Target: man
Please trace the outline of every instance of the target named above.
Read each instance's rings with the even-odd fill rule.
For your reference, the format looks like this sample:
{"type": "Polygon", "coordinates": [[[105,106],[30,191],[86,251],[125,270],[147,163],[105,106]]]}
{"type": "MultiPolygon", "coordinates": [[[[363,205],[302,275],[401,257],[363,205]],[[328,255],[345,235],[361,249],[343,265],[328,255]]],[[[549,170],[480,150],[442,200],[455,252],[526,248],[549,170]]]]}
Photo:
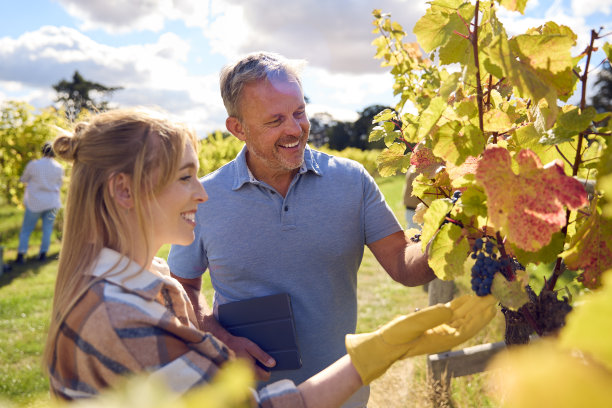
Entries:
{"type": "MultiPolygon", "coordinates": [[[[279,293],[290,293],[303,365],[299,370],[273,372],[271,377],[258,367],[259,378],[274,381],[286,377],[299,384],[346,353],[344,337],[356,329],[357,302],[356,297],[357,273],[366,244],[391,277],[406,285],[422,285],[435,277],[418,245],[411,245],[371,176],[359,163],[314,151],[306,145],[310,130],[298,69],[293,63],[275,54],[256,52],[221,71],[221,94],[228,113],[226,127],[236,137],[245,142],[245,147],[233,161],[201,179],[210,199],[198,207],[194,243],[188,247],[172,246],[168,261],[173,275],[183,284],[194,305],[203,329],[213,333],[240,356],[271,367],[275,362],[250,340],[232,336],[220,326],[200,292],[202,275],[208,268],[215,291],[214,305],[256,297],[279,293]]],[[[366,406],[369,390],[365,387],[344,406],[366,406]]]]}

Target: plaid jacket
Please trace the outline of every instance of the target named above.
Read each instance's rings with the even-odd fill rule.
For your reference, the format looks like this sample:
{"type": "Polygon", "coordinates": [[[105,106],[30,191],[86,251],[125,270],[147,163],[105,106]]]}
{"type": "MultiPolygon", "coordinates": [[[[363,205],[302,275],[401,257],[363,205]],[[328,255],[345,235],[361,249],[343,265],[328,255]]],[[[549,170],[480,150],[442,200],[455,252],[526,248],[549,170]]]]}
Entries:
{"type": "MultiPolygon", "coordinates": [[[[112,250],[106,248],[101,251],[91,276],[100,276],[113,268],[114,271],[89,289],[74,306],[61,326],[50,370],[50,383],[52,393],[61,398],[69,400],[94,396],[104,388],[111,386],[126,375],[146,371],[161,378],[173,391],[182,392],[210,381],[222,363],[231,358],[232,352],[215,337],[196,328],[194,311],[180,283],[171,277],[166,262],[156,258],[151,269],[137,273],[141,267],[133,263],[124,268],[130,262],[112,250]]],[[[303,399],[292,381],[285,380],[270,385],[253,394],[258,406],[269,408],[303,407],[303,399]]]]}

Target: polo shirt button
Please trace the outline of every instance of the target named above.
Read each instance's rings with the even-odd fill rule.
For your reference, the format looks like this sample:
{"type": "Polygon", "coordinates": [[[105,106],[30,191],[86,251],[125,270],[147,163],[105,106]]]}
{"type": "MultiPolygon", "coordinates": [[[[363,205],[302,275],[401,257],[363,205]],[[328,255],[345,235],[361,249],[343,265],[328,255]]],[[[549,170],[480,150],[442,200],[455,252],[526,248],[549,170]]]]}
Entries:
{"type": "Polygon", "coordinates": [[[288,206],[285,206],[284,209],[285,212],[287,212],[289,208],[288,206]]]}

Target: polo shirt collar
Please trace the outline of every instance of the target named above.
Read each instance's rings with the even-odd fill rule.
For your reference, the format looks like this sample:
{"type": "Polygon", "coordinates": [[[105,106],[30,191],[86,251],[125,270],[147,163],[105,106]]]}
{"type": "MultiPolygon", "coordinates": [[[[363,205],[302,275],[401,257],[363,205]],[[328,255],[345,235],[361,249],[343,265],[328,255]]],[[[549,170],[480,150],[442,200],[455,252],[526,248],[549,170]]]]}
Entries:
{"type": "MultiPolygon", "coordinates": [[[[256,184],[260,182],[253,176],[247,165],[246,158],[247,149],[245,145],[233,161],[234,170],[234,182],[232,188],[234,190],[239,190],[244,184],[251,183],[256,184]]],[[[312,151],[307,144],[304,153],[304,161],[298,172],[300,174],[304,174],[310,171],[317,175],[322,176],[322,171],[312,151]]]]}
{"type": "Polygon", "coordinates": [[[95,265],[88,274],[96,277],[100,277],[104,276],[104,280],[108,281],[140,296],[146,299],[151,300],[155,298],[165,284],[169,284],[169,269],[164,263],[157,259],[154,259],[151,270],[144,269],[139,265],[128,258],[113,250],[108,248],[103,248],[98,257],[95,265]],[[106,275],[111,269],[114,271],[106,275]]]}

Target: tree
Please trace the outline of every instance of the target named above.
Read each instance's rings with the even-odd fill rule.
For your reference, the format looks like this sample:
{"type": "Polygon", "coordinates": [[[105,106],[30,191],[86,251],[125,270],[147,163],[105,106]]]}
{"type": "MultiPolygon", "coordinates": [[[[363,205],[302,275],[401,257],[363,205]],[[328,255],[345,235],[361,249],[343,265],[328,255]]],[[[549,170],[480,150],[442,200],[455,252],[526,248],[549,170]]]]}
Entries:
{"type": "Polygon", "coordinates": [[[369,135],[373,128],[378,123],[374,123],[374,119],[377,114],[385,109],[390,108],[387,106],[375,104],[367,107],[359,113],[359,117],[352,125],[353,142],[352,146],[364,150],[377,149],[381,149],[385,147],[384,141],[375,141],[369,142],[369,135]]]}
{"type": "Polygon", "coordinates": [[[329,113],[323,112],[314,114],[312,117],[309,117],[310,125],[310,129],[309,142],[313,144],[315,147],[319,147],[328,143],[329,143],[329,137],[327,133],[328,129],[333,126],[337,123],[329,113]]]}
{"type": "Polygon", "coordinates": [[[77,70],[73,75],[72,81],[62,80],[52,87],[58,94],[56,101],[60,103],[64,108],[68,119],[72,121],[84,110],[103,111],[108,109],[108,101],[102,100],[96,101],[92,94],[109,95],[113,92],[123,88],[119,87],[108,87],[104,85],[84,79],[77,70]]]}
{"type": "Polygon", "coordinates": [[[594,84],[597,89],[597,92],[591,99],[592,104],[598,112],[612,112],[612,66],[609,61],[605,61],[602,70],[599,74],[594,84]]]}
{"type": "Polygon", "coordinates": [[[363,150],[381,149],[385,147],[384,142],[380,141],[369,142],[368,136],[374,126],[373,120],[376,114],[387,107],[382,105],[370,105],[360,112],[357,120],[353,122],[344,122],[334,120],[329,113],[319,113],[310,118],[311,127],[310,134],[310,139],[313,144],[318,147],[327,144],[330,149],[341,151],[348,147],[357,148],[363,150]]]}

